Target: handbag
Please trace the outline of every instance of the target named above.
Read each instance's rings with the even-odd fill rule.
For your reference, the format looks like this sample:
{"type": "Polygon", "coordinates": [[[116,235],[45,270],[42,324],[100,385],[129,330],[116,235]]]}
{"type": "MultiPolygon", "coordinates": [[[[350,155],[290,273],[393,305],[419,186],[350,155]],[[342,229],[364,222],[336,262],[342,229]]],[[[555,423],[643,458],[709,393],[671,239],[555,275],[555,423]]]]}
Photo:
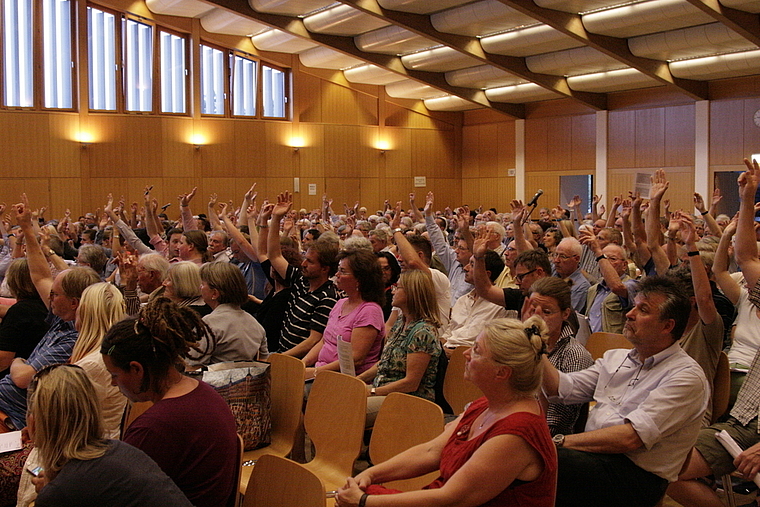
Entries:
{"type": "Polygon", "coordinates": [[[209,365],[207,369],[202,372],[201,380],[213,387],[227,402],[236,420],[237,430],[244,442],[244,450],[248,451],[269,445],[271,441],[271,403],[270,396],[271,386],[270,363],[251,361],[249,362],[226,362],[209,365]]]}

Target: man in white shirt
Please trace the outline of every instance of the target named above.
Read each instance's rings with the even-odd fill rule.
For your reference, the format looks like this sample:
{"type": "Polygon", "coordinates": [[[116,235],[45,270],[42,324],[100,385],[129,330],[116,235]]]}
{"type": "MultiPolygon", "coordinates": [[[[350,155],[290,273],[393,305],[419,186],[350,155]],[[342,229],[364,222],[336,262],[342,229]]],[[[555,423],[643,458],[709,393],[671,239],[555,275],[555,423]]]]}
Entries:
{"type": "Polygon", "coordinates": [[[651,277],[643,281],[634,306],[628,315],[623,334],[634,346],[633,350],[620,349],[607,351],[601,359],[587,369],[567,374],[559,372],[544,358],[543,390],[550,400],[569,404],[596,401],[583,433],[554,436],[558,451],[558,471],[557,506],[595,506],[638,507],[655,506],[664,494],[669,482],[674,482],[696,439],[709,398],[710,390],[702,369],[678,344],[688,321],[690,302],[673,281],[660,277],[651,277]]]}

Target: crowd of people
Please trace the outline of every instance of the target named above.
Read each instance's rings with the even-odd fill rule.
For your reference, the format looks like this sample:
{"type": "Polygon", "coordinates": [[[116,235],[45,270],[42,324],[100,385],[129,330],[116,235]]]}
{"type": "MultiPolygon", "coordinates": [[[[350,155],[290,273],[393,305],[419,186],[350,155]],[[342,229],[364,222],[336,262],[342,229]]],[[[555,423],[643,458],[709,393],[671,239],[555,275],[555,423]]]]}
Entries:
{"type": "Polygon", "coordinates": [[[139,502],[204,506],[234,505],[236,494],[237,442],[235,420],[223,399],[210,387],[183,372],[221,362],[263,360],[276,351],[303,360],[306,384],[323,370],[340,370],[339,347],[349,346],[355,374],[367,384],[367,424],[370,428],[386,396],[396,391],[440,402],[436,394],[447,359],[457,347],[467,346],[465,376],[484,392],[435,439],[351,478],[335,498],[340,507],[395,505],[600,505],[654,506],[666,492],[684,505],[721,505],[707,482],[696,479],[737,469],[749,478],[760,471],[760,435],[756,432],[760,400],[760,265],[755,202],[760,166],[746,161],[747,169],[737,181],[742,205],[734,218],[717,213],[722,193],[717,188],[708,207],[699,193],[694,195],[695,210],[669,210],[667,175],[660,169],[652,175],[649,196],[616,196],[607,207],[595,195],[587,214],[579,196],[563,207],[537,209],[513,199],[508,212],[464,206],[437,210],[432,192],[420,207],[411,193],[407,208],[400,201],[371,213],[357,202],[336,212],[326,195],[319,210],[293,209],[293,197],[287,191],[259,204],[254,184],[237,207],[211,196],[202,213],[194,212],[196,189],[179,196],[180,217],[170,217],[145,188],[143,206],[107,198],[102,213],[48,220],[25,199],[11,207],[12,220],[0,223],[0,413],[6,430],[27,428],[24,449],[0,457],[0,505],[27,505],[38,490],[37,505],[95,505],[118,492],[139,502]],[[712,427],[712,384],[723,349],[732,365],[732,411],[712,427]],[[634,348],[609,351],[594,363],[584,345],[591,332],[623,333],[634,348]],[[384,482],[420,475],[440,469],[440,477],[424,491],[403,493],[381,487],[384,482]],[[122,434],[119,424],[127,402],[153,402],[122,434]],[[725,428],[746,450],[732,459],[713,436],[725,428]],[[148,480],[156,487],[150,498],[135,493],[148,480]],[[50,394],[56,390],[68,392],[60,400],[50,394]],[[585,421],[584,407],[596,402],[585,421]],[[92,473],[109,479],[88,481],[92,473]],[[32,480],[22,470],[36,470],[32,480]]]}

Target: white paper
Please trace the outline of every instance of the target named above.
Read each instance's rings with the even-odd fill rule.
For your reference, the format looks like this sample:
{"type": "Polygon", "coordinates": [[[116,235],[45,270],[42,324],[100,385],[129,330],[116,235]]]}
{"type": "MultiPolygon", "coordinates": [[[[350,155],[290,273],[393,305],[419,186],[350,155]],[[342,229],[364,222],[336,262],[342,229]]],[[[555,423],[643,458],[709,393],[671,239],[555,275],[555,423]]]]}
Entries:
{"type": "Polygon", "coordinates": [[[351,342],[342,340],[342,336],[338,336],[337,343],[339,363],[341,373],[352,376],[356,376],[351,342]]]}
{"type": "Polygon", "coordinates": [[[650,198],[651,180],[651,175],[647,173],[636,173],[634,187],[634,191],[639,193],[642,198],[646,199],[650,198]]]}
{"type": "Polygon", "coordinates": [[[22,449],[23,446],[22,443],[21,431],[12,431],[14,432],[2,433],[0,435],[0,453],[14,451],[22,449]]]}
{"type": "MultiPolygon", "coordinates": [[[[715,434],[716,439],[721,443],[729,454],[735,459],[742,451],[742,450],[731,436],[724,430],[723,430],[715,434]]],[[[753,480],[760,488],[760,474],[756,474],[753,480]]]]}

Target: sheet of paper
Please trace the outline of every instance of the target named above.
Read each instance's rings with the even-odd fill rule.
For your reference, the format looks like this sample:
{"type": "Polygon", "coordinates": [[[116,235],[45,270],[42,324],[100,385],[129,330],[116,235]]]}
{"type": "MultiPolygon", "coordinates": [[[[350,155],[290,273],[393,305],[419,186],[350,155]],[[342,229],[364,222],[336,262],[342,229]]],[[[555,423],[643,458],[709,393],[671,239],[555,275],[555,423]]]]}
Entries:
{"type": "Polygon", "coordinates": [[[22,431],[14,431],[0,434],[0,453],[14,451],[22,449],[23,446],[21,436],[22,431]]]}
{"type": "Polygon", "coordinates": [[[341,373],[352,376],[356,376],[355,368],[353,358],[352,347],[351,342],[342,340],[342,336],[338,336],[337,344],[338,346],[338,355],[341,373]]]}
{"type": "MultiPolygon", "coordinates": [[[[729,454],[735,459],[742,451],[742,450],[732,437],[724,430],[716,433],[715,437],[724,447],[729,454]]],[[[760,488],[760,474],[756,474],[753,480],[760,488]]]]}
{"type": "Polygon", "coordinates": [[[639,193],[642,198],[647,199],[650,197],[651,182],[649,173],[636,173],[635,177],[634,190],[639,193]]]}

